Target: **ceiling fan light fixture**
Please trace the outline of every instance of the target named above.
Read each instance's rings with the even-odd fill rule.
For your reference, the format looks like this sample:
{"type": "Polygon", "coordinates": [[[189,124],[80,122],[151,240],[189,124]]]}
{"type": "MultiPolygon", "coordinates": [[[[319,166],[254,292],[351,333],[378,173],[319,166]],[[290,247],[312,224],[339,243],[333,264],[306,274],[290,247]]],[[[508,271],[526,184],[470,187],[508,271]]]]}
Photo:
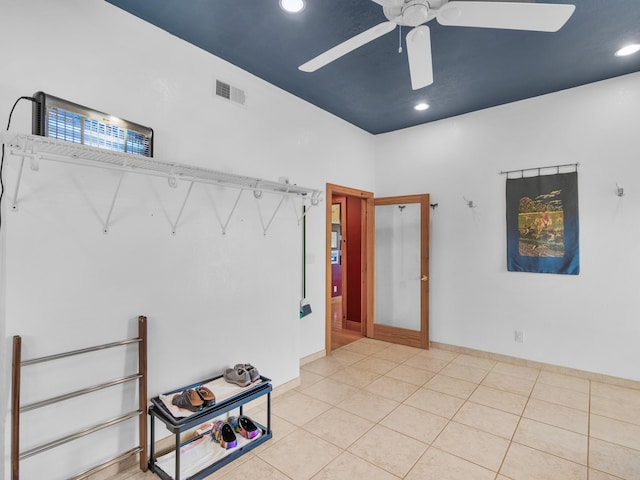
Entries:
{"type": "Polygon", "coordinates": [[[287,12],[292,13],[298,13],[304,9],[305,5],[304,0],[279,0],[280,7],[287,12]]]}
{"type": "Polygon", "coordinates": [[[419,103],[414,106],[414,109],[418,111],[422,111],[426,110],[430,107],[429,104],[422,102],[423,103],[419,103]]]}
{"type": "Polygon", "coordinates": [[[631,55],[640,51],[640,44],[629,44],[631,45],[626,45],[626,46],[619,49],[615,54],[617,56],[626,56],[631,55]]]}

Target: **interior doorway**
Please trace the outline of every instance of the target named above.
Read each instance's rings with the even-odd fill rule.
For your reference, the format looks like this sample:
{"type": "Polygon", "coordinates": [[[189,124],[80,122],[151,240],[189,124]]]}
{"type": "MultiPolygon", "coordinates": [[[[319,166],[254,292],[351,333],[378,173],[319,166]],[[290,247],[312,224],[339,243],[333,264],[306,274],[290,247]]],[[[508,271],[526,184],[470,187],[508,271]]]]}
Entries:
{"type": "Polygon", "coordinates": [[[327,256],[328,260],[327,277],[327,314],[326,347],[327,353],[346,344],[366,336],[367,322],[367,249],[366,226],[368,201],[373,199],[373,193],[335,185],[327,184],[327,256]]]}
{"type": "Polygon", "coordinates": [[[332,350],[364,336],[425,349],[429,349],[429,195],[425,194],[378,198],[374,198],[373,193],[327,183],[326,238],[326,355],[330,354],[332,350]]]}

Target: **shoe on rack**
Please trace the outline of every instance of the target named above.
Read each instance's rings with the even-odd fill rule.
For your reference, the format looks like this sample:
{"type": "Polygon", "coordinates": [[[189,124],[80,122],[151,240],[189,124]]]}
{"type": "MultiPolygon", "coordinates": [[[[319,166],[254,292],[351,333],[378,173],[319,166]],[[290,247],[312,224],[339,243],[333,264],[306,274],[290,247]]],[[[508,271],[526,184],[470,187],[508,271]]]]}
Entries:
{"type": "Polygon", "coordinates": [[[174,396],[172,400],[172,404],[177,406],[181,408],[189,410],[193,412],[198,412],[203,408],[204,402],[202,398],[192,389],[189,389],[179,394],[174,396]]]}
{"type": "Polygon", "coordinates": [[[224,422],[219,420],[214,423],[212,429],[211,434],[214,440],[221,445],[224,449],[229,449],[237,446],[237,438],[234,432],[233,428],[228,422],[224,422]]]}
{"type": "Polygon", "coordinates": [[[245,387],[251,383],[251,379],[250,374],[246,369],[242,368],[229,368],[224,371],[223,376],[225,380],[229,383],[233,383],[241,387],[245,387]]]}
{"type": "Polygon", "coordinates": [[[250,379],[252,383],[259,379],[260,378],[260,374],[259,372],[253,365],[249,364],[237,364],[233,367],[237,369],[242,368],[249,372],[250,376],[250,379]]]}
{"type": "Polygon", "coordinates": [[[196,392],[203,402],[203,408],[209,407],[215,403],[215,396],[213,392],[205,386],[200,386],[195,388],[196,392]]]}
{"type": "Polygon", "coordinates": [[[248,439],[252,439],[256,437],[260,432],[259,428],[256,425],[249,417],[242,415],[238,417],[233,416],[229,417],[228,422],[234,429],[238,433],[244,437],[248,439]]]}

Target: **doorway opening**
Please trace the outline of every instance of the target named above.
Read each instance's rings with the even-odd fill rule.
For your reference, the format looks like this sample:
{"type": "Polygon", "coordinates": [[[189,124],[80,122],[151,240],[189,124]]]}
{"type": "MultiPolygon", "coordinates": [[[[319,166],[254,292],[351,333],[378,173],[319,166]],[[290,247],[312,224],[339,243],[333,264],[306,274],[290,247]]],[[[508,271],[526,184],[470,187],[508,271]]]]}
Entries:
{"type": "Polygon", "coordinates": [[[328,356],[333,349],[360,338],[365,337],[421,348],[429,349],[429,262],[430,206],[428,194],[421,194],[376,198],[369,192],[327,184],[326,231],[326,320],[325,351],[328,356]]]}
{"type": "Polygon", "coordinates": [[[327,288],[327,310],[326,351],[328,355],[332,350],[357,340],[367,335],[367,261],[367,240],[366,236],[367,200],[374,198],[372,193],[335,185],[327,184],[327,288]]]}

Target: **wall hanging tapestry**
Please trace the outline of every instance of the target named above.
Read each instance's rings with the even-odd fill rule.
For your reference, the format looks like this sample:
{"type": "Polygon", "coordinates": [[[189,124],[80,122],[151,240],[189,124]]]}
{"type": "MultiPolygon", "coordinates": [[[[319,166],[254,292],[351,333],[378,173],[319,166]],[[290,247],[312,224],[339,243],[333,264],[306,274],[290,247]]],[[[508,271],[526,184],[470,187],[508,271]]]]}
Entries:
{"type": "Polygon", "coordinates": [[[577,172],[566,173],[518,178],[506,178],[507,264],[509,271],[579,275],[579,237],[577,172]]]}

